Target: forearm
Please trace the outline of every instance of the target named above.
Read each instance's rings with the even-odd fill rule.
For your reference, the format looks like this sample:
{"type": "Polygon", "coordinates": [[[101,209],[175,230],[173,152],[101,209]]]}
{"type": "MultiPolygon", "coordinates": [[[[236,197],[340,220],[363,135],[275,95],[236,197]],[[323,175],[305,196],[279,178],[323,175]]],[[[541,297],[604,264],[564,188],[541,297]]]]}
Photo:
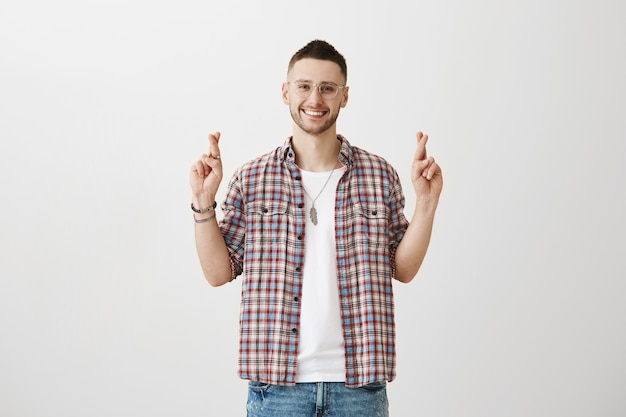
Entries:
{"type": "MultiPolygon", "coordinates": [[[[231,268],[228,250],[221,232],[215,215],[215,211],[201,214],[194,214],[196,220],[195,225],[195,240],[196,248],[201,267],[206,280],[213,286],[219,286],[231,281],[231,268]],[[206,222],[201,220],[211,219],[206,222]]],[[[208,207],[209,205],[205,203],[197,203],[198,199],[195,199],[194,205],[199,204],[195,207],[208,207]]]]}
{"type": "Polygon", "coordinates": [[[413,280],[420,268],[427,252],[430,242],[437,202],[430,202],[426,204],[419,204],[416,208],[411,221],[396,251],[395,259],[396,267],[395,278],[402,282],[407,283],[413,280]]]}

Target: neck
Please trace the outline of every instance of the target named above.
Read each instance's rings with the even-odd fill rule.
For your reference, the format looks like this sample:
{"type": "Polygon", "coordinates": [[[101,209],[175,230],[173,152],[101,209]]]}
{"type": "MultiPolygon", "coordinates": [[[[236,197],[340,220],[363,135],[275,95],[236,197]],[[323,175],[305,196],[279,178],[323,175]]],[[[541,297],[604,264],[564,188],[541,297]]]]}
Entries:
{"type": "Polygon", "coordinates": [[[294,149],[296,157],[296,163],[302,170],[317,172],[329,171],[341,166],[338,157],[341,147],[341,143],[337,138],[336,132],[330,128],[329,130],[320,135],[312,135],[301,132],[294,132],[292,139],[292,145],[294,149]]]}

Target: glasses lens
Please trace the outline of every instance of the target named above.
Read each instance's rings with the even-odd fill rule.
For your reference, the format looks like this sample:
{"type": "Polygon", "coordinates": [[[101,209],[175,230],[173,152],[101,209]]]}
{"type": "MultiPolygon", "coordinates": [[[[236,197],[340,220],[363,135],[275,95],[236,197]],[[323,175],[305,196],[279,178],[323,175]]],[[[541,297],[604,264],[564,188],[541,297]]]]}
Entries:
{"type": "Polygon", "coordinates": [[[313,86],[309,83],[299,82],[301,83],[296,83],[294,84],[296,88],[296,94],[301,97],[308,97],[311,93],[313,86]]]}
{"type": "Polygon", "coordinates": [[[322,84],[319,86],[320,94],[321,94],[323,98],[328,99],[333,98],[337,95],[338,87],[333,84],[322,84]]]}
{"type": "Polygon", "coordinates": [[[295,91],[298,96],[305,98],[310,96],[314,88],[318,88],[320,95],[325,99],[331,99],[336,97],[339,87],[334,84],[324,83],[319,85],[311,83],[305,82],[299,82],[291,84],[295,86],[295,91]]]}

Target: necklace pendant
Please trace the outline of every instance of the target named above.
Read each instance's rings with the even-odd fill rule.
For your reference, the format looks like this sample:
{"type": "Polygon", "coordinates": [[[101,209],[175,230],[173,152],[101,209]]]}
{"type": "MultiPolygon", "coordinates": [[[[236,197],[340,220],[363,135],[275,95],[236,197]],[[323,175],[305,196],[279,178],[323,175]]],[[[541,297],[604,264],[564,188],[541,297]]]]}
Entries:
{"type": "Polygon", "coordinates": [[[315,207],[313,205],[310,210],[310,216],[311,222],[315,225],[317,225],[318,224],[317,211],[315,207]]]}

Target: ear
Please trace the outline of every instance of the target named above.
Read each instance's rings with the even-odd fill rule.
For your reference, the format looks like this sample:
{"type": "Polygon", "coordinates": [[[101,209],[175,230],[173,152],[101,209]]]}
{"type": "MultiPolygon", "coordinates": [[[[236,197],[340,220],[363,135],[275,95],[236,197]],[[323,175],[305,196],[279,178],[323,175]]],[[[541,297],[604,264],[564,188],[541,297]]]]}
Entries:
{"type": "Polygon", "coordinates": [[[345,108],[347,104],[349,97],[349,88],[347,85],[343,90],[343,95],[342,99],[341,108],[345,108]]]}
{"type": "Polygon", "coordinates": [[[285,104],[289,104],[289,94],[288,85],[285,81],[285,83],[283,83],[281,88],[282,88],[281,94],[283,103],[285,104]]]}

